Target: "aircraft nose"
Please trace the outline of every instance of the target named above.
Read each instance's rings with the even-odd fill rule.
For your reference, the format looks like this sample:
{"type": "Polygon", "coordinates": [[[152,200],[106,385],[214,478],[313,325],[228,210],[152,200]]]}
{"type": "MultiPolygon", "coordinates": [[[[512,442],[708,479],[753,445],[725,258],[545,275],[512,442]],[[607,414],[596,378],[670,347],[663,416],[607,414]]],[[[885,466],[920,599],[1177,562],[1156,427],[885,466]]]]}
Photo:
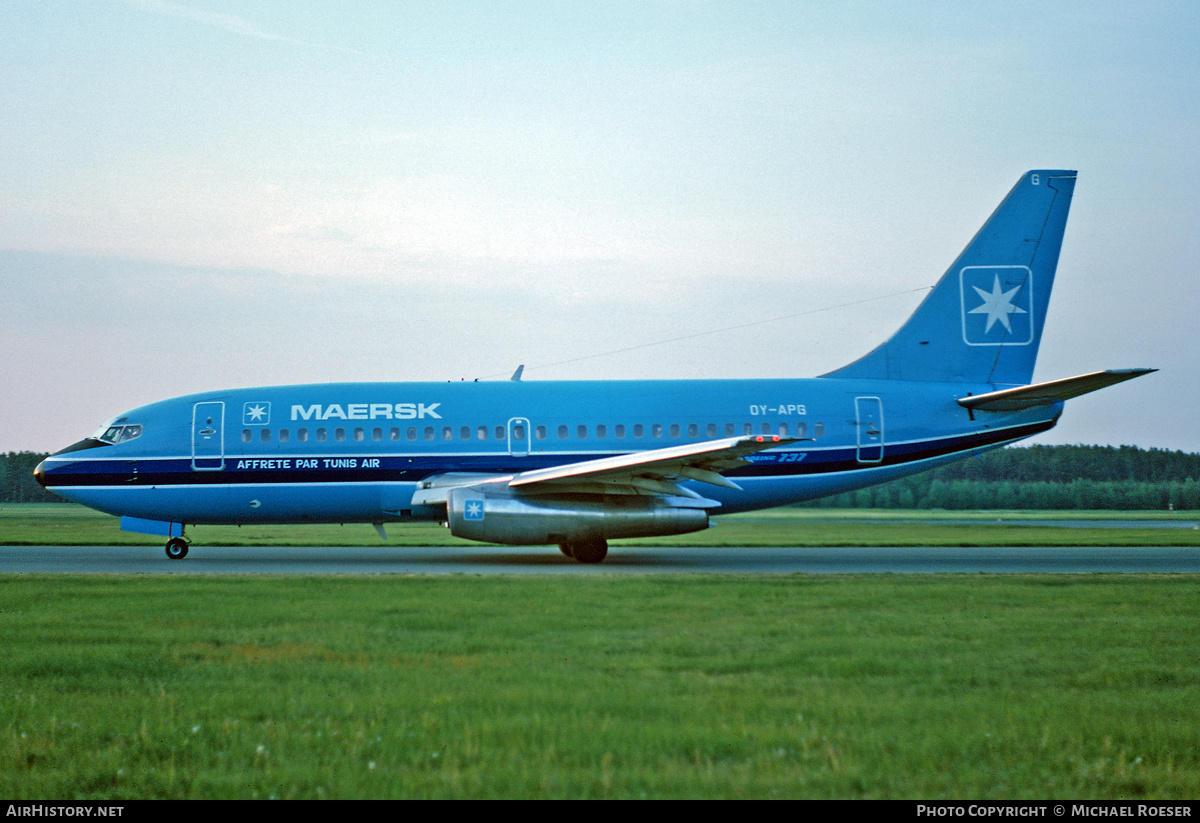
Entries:
{"type": "Polygon", "coordinates": [[[45,482],[44,471],[45,461],[43,460],[38,464],[33,473],[35,480],[43,487],[45,487],[45,482]]]}

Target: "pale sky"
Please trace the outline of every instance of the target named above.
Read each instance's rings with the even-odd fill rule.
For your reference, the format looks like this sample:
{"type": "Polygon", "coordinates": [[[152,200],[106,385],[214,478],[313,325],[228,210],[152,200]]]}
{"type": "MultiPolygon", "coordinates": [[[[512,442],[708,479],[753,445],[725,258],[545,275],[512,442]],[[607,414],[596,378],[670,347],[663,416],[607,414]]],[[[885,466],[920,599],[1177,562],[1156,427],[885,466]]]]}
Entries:
{"type": "Polygon", "coordinates": [[[1200,451],[1200,284],[1200,5],[1193,2],[826,3],[641,0],[634,2],[216,2],[212,0],[0,0],[0,429],[0,450],[58,450],[130,407],[186,393],[241,386],[344,380],[505,379],[523,362],[526,379],[812,377],[864,354],[897,328],[1026,169],[1074,168],[1080,172],[1036,376],[1041,381],[1107,368],[1156,367],[1162,372],[1070,402],[1058,428],[1033,442],[1110,444],[1200,451]]]}

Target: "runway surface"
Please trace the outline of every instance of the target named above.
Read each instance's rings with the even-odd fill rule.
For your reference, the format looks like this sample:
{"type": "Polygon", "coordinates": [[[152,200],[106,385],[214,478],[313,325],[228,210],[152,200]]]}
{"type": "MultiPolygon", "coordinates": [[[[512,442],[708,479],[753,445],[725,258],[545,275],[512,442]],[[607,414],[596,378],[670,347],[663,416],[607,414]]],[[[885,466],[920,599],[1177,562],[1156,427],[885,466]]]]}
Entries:
{"type": "Polygon", "coordinates": [[[661,574],[716,573],[737,574],[1038,573],[1067,574],[1100,573],[1200,573],[1200,547],[1036,547],[968,548],[858,547],[803,548],[671,547],[612,547],[605,563],[589,567],[565,558],[553,547],[400,547],[193,547],[187,559],[170,561],[159,546],[0,546],[0,573],[155,574],[270,574],[315,575],[411,574],[428,575],[467,574],[661,574]]]}

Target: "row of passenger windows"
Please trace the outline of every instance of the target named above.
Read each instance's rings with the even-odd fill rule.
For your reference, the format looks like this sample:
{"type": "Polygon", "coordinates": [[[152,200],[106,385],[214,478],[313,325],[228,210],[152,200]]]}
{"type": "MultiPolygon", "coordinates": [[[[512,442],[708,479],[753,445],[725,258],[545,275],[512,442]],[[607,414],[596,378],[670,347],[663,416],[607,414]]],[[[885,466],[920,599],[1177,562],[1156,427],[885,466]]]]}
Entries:
{"type": "MultiPolygon", "coordinates": [[[[476,427],[427,426],[422,429],[415,426],[365,429],[317,428],[311,433],[316,442],[326,442],[330,437],[338,443],[350,439],[356,442],[380,441],[453,440],[465,441],[508,440],[510,430],[504,424],[491,427],[481,425],[476,427]]],[[[739,424],[727,423],[720,427],[717,423],[699,424],[655,424],[613,425],[611,435],[614,439],[635,438],[678,438],[682,436],[713,439],[721,436],[730,437],[738,435],[739,424]]],[[[740,424],[740,435],[750,436],[755,434],[806,437],[810,436],[807,422],[766,424],[747,423],[740,424]]],[[[586,425],[574,426],[575,439],[607,439],[610,434],[610,428],[603,423],[590,428],[586,425]]],[[[260,442],[271,442],[273,435],[280,442],[291,442],[291,430],[281,429],[274,432],[269,428],[257,429],[260,442]]],[[[512,441],[525,442],[528,436],[525,425],[515,423],[512,427],[512,441]]],[[[540,441],[551,439],[551,431],[547,426],[539,425],[533,428],[533,438],[540,441]]],[[[553,431],[554,439],[565,440],[570,438],[572,427],[562,423],[553,431]]],[[[295,433],[296,442],[309,442],[310,429],[298,428],[295,433]]],[[[824,422],[815,422],[812,427],[812,437],[824,436],[824,422]]],[[[242,441],[248,443],[255,439],[255,429],[243,429],[242,441]]]]}

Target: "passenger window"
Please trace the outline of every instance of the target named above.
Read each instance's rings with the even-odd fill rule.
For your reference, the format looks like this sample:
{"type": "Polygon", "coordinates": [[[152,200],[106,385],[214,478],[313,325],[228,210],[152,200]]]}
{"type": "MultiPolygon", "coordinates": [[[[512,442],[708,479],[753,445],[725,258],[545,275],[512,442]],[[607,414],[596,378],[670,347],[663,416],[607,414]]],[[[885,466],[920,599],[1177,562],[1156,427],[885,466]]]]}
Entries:
{"type": "Polygon", "coordinates": [[[416,427],[408,427],[406,430],[406,439],[409,441],[415,441],[417,438],[417,431],[416,427]]]}
{"type": "MultiPolygon", "coordinates": [[[[389,432],[389,439],[392,441],[399,441],[401,438],[401,430],[397,427],[392,427],[389,432]]],[[[415,435],[415,429],[414,431],[414,437],[415,435]]]]}
{"type": "Polygon", "coordinates": [[[435,429],[431,426],[427,426],[424,430],[424,439],[427,441],[433,441],[435,438],[435,429]]]}
{"type": "Polygon", "coordinates": [[[680,436],[681,429],[679,424],[670,424],[670,435],[672,438],[676,438],[680,436]]]}
{"type": "Polygon", "coordinates": [[[260,438],[262,442],[270,442],[271,438],[271,432],[268,428],[263,428],[260,432],[260,438]]]}
{"type": "Polygon", "coordinates": [[[743,435],[748,436],[753,434],[753,429],[751,423],[744,423],[743,426],[743,435]]]}
{"type": "Polygon", "coordinates": [[[697,424],[693,423],[688,425],[688,437],[699,437],[699,428],[697,424]]]}
{"type": "Polygon", "coordinates": [[[577,437],[580,439],[586,439],[588,436],[588,427],[585,425],[577,425],[577,437]]]}
{"type": "Polygon", "coordinates": [[[778,434],[781,436],[788,436],[789,432],[789,425],[785,422],[781,422],[778,427],[778,434]]]}
{"type": "Polygon", "coordinates": [[[327,432],[325,428],[317,428],[316,431],[316,440],[319,442],[325,442],[327,438],[327,432]]]}
{"type": "Polygon", "coordinates": [[[442,430],[442,439],[445,441],[449,441],[453,439],[453,431],[451,427],[445,426],[442,430]]]}
{"type": "Polygon", "coordinates": [[[346,433],[344,428],[337,427],[334,432],[335,441],[340,442],[345,441],[346,433]]]}
{"type": "Polygon", "coordinates": [[[535,435],[536,439],[541,440],[545,440],[548,434],[546,426],[542,425],[538,425],[535,429],[535,435]]]}
{"type": "Polygon", "coordinates": [[[484,442],[488,437],[488,431],[486,426],[478,426],[477,431],[477,439],[484,442]]]}
{"type": "Polygon", "coordinates": [[[279,442],[288,442],[290,438],[290,434],[288,429],[281,429],[278,434],[278,438],[279,442]]]}
{"type": "Polygon", "coordinates": [[[559,425],[557,430],[557,434],[559,439],[566,439],[568,436],[568,427],[565,425],[559,425]]]}
{"type": "Polygon", "coordinates": [[[652,437],[657,438],[661,438],[663,434],[663,428],[661,424],[652,424],[651,431],[652,437]]]}
{"type": "Polygon", "coordinates": [[[804,422],[798,422],[796,425],[796,435],[799,437],[803,437],[807,435],[807,424],[804,422]]]}
{"type": "Polygon", "coordinates": [[[822,422],[815,422],[814,425],[814,437],[822,437],[825,433],[825,424],[822,422]]]}
{"type": "Polygon", "coordinates": [[[505,426],[501,426],[497,425],[499,426],[495,426],[494,433],[496,440],[505,440],[507,437],[507,430],[505,426]]]}
{"type": "Polygon", "coordinates": [[[372,429],[372,439],[377,442],[382,441],[383,437],[383,432],[381,428],[377,427],[372,429]]]}
{"type": "Polygon", "coordinates": [[[725,423],[725,436],[731,437],[735,435],[736,431],[735,424],[731,423],[725,423]]]}
{"type": "Polygon", "coordinates": [[[605,438],[607,434],[607,430],[605,425],[600,424],[596,426],[596,437],[601,439],[605,438]]]}
{"type": "Polygon", "coordinates": [[[513,441],[524,441],[526,438],[526,430],[524,426],[519,424],[513,426],[513,441]]]}
{"type": "Polygon", "coordinates": [[[300,428],[297,433],[297,437],[298,441],[303,442],[307,442],[308,438],[308,432],[306,428],[300,428]]]}
{"type": "Polygon", "coordinates": [[[760,429],[760,433],[764,435],[768,435],[772,433],[770,423],[762,423],[760,429]]]}
{"type": "Polygon", "coordinates": [[[717,428],[717,424],[713,423],[708,423],[706,426],[706,437],[711,438],[716,438],[718,430],[717,428]]]}
{"type": "Polygon", "coordinates": [[[614,427],[614,431],[615,437],[619,439],[623,439],[626,433],[624,424],[619,424],[614,427]]]}
{"type": "Polygon", "coordinates": [[[471,438],[471,430],[469,426],[460,426],[459,439],[465,441],[472,439],[471,438]]]}
{"type": "Polygon", "coordinates": [[[252,431],[248,429],[244,429],[242,433],[242,441],[246,443],[252,442],[252,431]]]}
{"type": "Polygon", "coordinates": [[[633,428],[633,434],[635,438],[643,438],[644,429],[642,424],[635,424],[633,428]]]}

